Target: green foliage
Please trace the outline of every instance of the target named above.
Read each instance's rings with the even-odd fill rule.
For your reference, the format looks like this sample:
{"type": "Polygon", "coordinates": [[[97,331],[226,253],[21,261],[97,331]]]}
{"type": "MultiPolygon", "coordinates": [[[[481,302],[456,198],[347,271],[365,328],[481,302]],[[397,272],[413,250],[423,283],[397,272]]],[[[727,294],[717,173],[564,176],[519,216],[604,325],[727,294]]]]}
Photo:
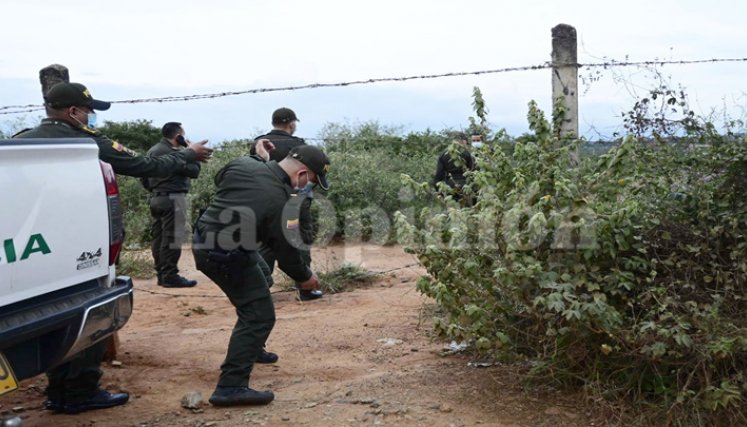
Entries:
{"type": "Polygon", "coordinates": [[[323,291],[326,293],[336,293],[348,291],[369,285],[374,282],[377,276],[373,273],[367,271],[356,265],[346,263],[332,271],[321,273],[319,276],[320,281],[323,285],[323,291]]]}
{"type": "Polygon", "coordinates": [[[133,249],[137,249],[149,247],[151,239],[150,230],[151,218],[149,204],[149,194],[144,188],[138,178],[120,175],[118,175],[117,180],[123,212],[123,216],[125,227],[125,247],[133,249]]]}
{"type": "Polygon", "coordinates": [[[148,151],[152,146],[160,141],[162,137],[160,129],[152,125],[152,121],[148,120],[134,120],[136,121],[118,122],[105,121],[101,126],[97,127],[97,130],[111,139],[119,142],[128,148],[142,154],[148,151]]]}
{"type": "MultiPolygon", "coordinates": [[[[747,144],[743,139],[713,138],[706,144],[653,145],[628,137],[605,155],[575,158],[582,141],[562,141],[533,102],[527,114],[531,133],[517,140],[512,150],[482,150],[478,156],[479,169],[471,178],[478,204],[469,209],[447,198],[415,215],[397,214],[398,238],[420,259],[430,275],[419,279],[418,289],[438,302],[448,315],[436,320],[436,330],[448,338],[472,342],[476,351],[505,360],[533,360],[533,376],[601,391],[606,398],[629,398],[657,406],[668,423],[680,425],[745,424],[747,379],[744,374],[747,363],[747,239],[747,144]]],[[[428,191],[426,184],[406,176],[402,181],[416,192],[428,191]]],[[[704,141],[703,134],[691,135],[690,141],[704,141]]]]}
{"type": "Polygon", "coordinates": [[[125,275],[137,278],[146,279],[155,277],[155,269],[153,260],[150,251],[132,250],[126,250],[121,252],[117,264],[117,274],[125,275]]]}
{"type": "Polygon", "coordinates": [[[341,125],[328,125],[323,132],[325,147],[331,161],[329,176],[331,188],[325,195],[320,193],[318,198],[325,196],[336,214],[319,216],[322,228],[335,230],[349,240],[368,240],[382,244],[390,241],[394,235],[390,225],[395,211],[427,204],[430,197],[414,199],[411,192],[403,191],[399,176],[405,172],[421,180],[430,180],[435,170],[437,157],[451,141],[453,133],[448,131],[437,133],[429,131],[399,136],[396,129],[384,128],[375,123],[368,123],[354,127],[341,125]]]}

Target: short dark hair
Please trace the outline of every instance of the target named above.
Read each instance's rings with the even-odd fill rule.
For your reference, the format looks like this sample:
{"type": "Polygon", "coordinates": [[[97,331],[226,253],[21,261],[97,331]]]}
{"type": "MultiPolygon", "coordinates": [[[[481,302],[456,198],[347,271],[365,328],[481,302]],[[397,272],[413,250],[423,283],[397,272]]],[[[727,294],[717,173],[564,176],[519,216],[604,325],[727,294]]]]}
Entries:
{"type": "Polygon", "coordinates": [[[162,136],[166,138],[174,138],[179,132],[181,128],[182,124],[178,122],[169,122],[164,124],[161,130],[162,136]]]}

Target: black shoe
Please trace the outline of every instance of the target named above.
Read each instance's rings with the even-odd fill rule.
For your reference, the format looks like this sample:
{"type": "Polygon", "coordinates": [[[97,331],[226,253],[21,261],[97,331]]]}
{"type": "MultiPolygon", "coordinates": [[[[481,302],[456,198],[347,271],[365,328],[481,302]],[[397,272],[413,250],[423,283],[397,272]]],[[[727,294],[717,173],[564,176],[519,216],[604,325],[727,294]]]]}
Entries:
{"type": "Polygon", "coordinates": [[[66,403],[59,410],[67,414],[75,414],[89,410],[104,409],[125,404],[129,398],[129,393],[110,393],[104,390],[98,390],[94,396],[87,400],[75,403],[66,403]]]}
{"type": "Polygon", "coordinates": [[[212,395],[209,399],[210,403],[215,406],[230,406],[253,405],[262,405],[267,404],[274,400],[274,393],[270,391],[260,391],[254,390],[248,387],[226,387],[218,386],[212,395]]]}
{"type": "Polygon", "coordinates": [[[63,410],[64,406],[64,403],[60,400],[56,400],[48,399],[48,400],[44,402],[45,409],[52,411],[58,412],[63,410]]]}
{"type": "Polygon", "coordinates": [[[179,275],[172,276],[166,277],[159,281],[158,285],[167,288],[180,288],[193,287],[198,284],[196,280],[191,280],[179,275]]]}
{"type": "Polygon", "coordinates": [[[255,362],[257,363],[264,364],[270,364],[275,363],[277,362],[279,358],[277,354],[271,352],[267,352],[267,351],[263,349],[258,357],[255,362]]]}
{"type": "Polygon", "coordinates": [[[323,297],[323,295],[322,291],[318,290],[299,290],[299,299],[302,301],[309,301],[318,299],[323,297]]]}

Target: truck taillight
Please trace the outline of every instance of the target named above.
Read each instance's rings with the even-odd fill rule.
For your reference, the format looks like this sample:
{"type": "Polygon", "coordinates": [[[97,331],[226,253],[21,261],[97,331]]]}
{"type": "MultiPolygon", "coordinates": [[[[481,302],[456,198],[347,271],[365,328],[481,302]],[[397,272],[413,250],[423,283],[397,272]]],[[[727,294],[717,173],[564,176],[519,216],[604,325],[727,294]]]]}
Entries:
{"type": "Polygon", "coordinates": [[[123,213],[119,197],[119,193],[115,175],[111,166],[107,163],[100,161],[101,168],[104,179],[108,205],[110,234],[109,261],[109,265],[114,264],[121,249],[124,239],[123,213]]]}

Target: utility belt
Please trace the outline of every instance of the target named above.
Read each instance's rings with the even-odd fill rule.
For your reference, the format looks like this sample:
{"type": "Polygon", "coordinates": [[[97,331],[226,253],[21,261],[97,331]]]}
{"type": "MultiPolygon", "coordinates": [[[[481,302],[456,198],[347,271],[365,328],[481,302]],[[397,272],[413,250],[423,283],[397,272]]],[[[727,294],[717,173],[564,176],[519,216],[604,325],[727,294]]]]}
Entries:
{"type": "Polygon", "coordinates": [[[187,193],[187,191],[175,191],[171,192],[152,192],[152,195],[155,196],[168,196],[174,194],[181,194],[183,195],[187,193]]]}
{"type": "MultiPolygon", "coordinates": [[[[208,261],[219,265],[222,269],[226,269],[234,286],[241,286],[243,282],[242,274],[242,270],[247,267],[252,267],[258,264],[260,256],[257,251],[249,251],[241,249],[226,250],[218,249],[206,249],[208,261]]],[[[193,238],[195,244],[204,244],[204,240],[199,231],[195,229],[193,238]]]]}

